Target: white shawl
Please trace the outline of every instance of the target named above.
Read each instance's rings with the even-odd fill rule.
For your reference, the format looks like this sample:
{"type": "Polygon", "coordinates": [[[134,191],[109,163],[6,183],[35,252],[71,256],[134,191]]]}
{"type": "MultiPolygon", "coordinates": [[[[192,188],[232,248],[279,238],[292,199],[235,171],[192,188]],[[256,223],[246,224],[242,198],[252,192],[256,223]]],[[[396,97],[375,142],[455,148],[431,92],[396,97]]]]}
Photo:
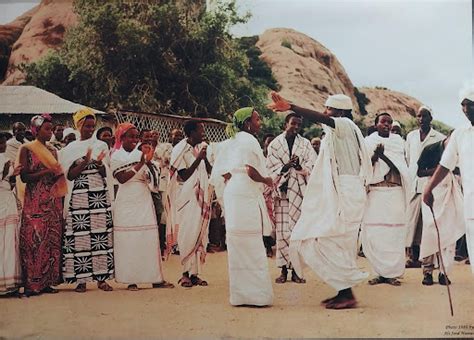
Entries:
{"type": "MultiPolygon", "coordinates": [[[[365,138],[365,140],[370,156],[372,156],[378,144],[384,145],[384,154],[396,167],[400,174],[405,195],[405,205],[408,206],[409,201],[414,194],[412,190],[413,188],[410,174],[405,156],[405,142],[402,137],[396,134],[390,134],[388,138],[383,138],[376,132],[375,132],[365,138]]],[[[383,160],[379,159],[373,166],[373,175],[370,184],[375,184],[383,181],[390,170],[390,167],[383,160]]]]}

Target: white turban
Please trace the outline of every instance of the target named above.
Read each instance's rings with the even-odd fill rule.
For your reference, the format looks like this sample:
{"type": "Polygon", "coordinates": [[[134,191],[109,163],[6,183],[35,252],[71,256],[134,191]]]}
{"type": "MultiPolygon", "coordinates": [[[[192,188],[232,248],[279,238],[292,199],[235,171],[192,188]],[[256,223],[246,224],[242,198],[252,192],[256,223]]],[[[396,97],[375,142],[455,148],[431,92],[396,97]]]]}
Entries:
{"type": "Polygon", "coordinates": [[[418,113],[422,111],[422,110],[426,110],[427,111],[432,115],[432,111],[431,108],[430,108],[427,106],[424,105],[422,106],[418,109],[418,113]]]}
{"type": "Polygon", "coordinates": [[[337,94],[335,95],[329,96],[327,100],[326,101],[325,106],[337,109],[346,110],[352,110],[353,108],[351,98],[343,94],[337,94]]]}
{"type": "Polygon", "coordinates": [[[394,120],[392,124],[392,128],[393,126],[397,126],[401,128],[401,125],[398,121],[394,120]]]}
{"type": "Polygon", "coordinates": [[[460,96],[460,102],[463,103],[461,102],[465,99],[471,100],[470,101],[474,102],[474,88],[470,87],[472,88],[466,88],[461,91],[460,96]]]}

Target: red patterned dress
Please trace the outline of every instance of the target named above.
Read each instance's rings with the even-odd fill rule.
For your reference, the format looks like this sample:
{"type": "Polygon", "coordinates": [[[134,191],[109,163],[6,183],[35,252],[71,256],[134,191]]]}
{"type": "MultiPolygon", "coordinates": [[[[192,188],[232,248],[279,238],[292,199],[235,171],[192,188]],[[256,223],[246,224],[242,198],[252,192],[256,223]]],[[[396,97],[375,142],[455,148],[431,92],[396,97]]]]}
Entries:
{"type": "MultiPolygon", "coordinates": [[[[25,290],[39,292],[48,287],[61,283],[61,257],[63,226],[63,219],[62,215],[63,209],[62,199],[52,197],[51,189],[55,181],[52,175],[42,176],[38,181],[26,183],[25,194],[22,215],[22,224],[20,230],[20,249],[23,279],[25,290]]],[[[27,164],[29,172],[37,172],[46,168],[34,154],[27,149],[27,164]]],[[[57,159],[57,152],[49,146],[48,148],[57,159]]]]}

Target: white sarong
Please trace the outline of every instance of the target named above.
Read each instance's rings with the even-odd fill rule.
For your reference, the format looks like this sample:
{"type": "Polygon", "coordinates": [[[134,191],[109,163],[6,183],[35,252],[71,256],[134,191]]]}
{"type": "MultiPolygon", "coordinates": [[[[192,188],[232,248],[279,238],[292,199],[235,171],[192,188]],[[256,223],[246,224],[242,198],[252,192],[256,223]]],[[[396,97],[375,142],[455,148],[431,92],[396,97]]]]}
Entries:
{"type": "MultiPolygon", "coordinates": [[[[150,170],[145,164],[133,177],[124,184],[120,184],[116,197],[115,212],[113,217],[114,225],[114,246],[115,278],[117,282],[129,284],[150,283],[159,283],[164,281],[162,271],[161,254],[158,229],[158,224],[151,194],[150,187],[157,191],[159,174],[157,165],[150,170]]],[[[111,165],[114,176],[121,171],[128,170],[139,162],[142,153],[137,149],[129,153],[122,148],[112,154],[111,165]]]]}
{"type": "Polygon", "coordinates": [[[226,239],[228,254],[230,294],[230,304],[235,305],[255,305],[260,306],[271,305],[273,301],[273,293],[270,275],[268,269],[268,262],[262,237],[271,233],[271,222],[265,204],[263,193],[263,185],[252,180],[247,174],[245,166],[249,165],[255,168],[262,176],[267,177],[264,157],[257,140],[251,135],[245,132],[238,132],[234,139],[229,140],[224,151],[220,153],[215,163],[211,178],[211,183],[219,182],[222,175],[229,172],[232,176],[225,186],[223,196],[226,225],[226,239]]]}

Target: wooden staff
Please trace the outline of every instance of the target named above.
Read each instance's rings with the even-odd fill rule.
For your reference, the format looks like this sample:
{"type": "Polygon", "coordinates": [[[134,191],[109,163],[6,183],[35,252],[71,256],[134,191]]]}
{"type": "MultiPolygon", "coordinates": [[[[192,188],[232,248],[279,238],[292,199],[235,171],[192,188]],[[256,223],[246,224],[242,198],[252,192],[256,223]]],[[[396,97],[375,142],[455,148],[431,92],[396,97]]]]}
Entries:
{"type": "Polygon", "coordinates": [[[439,230],[435,216],[432,205],[430,208],[434,222],[437,233],[437,239],[439,255],[440,260],[441,264],[441,268],[446,280],[446,285],[448,293],[449,301],[450,304],[451,316],[454,316],[453,309],[452,299],[451,297],[449,280],[446,272],[443,259],[442,254],[440,239],[440,235],[439,230]]]}

